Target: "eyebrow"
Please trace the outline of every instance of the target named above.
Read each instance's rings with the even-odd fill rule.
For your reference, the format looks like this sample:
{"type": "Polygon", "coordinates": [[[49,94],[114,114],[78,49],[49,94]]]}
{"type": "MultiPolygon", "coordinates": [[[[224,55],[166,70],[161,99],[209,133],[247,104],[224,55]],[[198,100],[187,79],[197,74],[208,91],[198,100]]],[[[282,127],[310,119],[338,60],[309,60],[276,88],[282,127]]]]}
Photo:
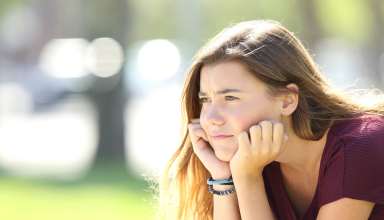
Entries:
{"type": "MultiPolygon", "coordinates": [[[[222,89],[224,90],[220,90],[214,93],[216,94],[220,94],[233,93],[242,93],[244,92],[238,89],[222,89]]],[[[201,90],[198,94],[198,96],[205,96],[208,95],[204,92],[201,92],[201,90]]]]}

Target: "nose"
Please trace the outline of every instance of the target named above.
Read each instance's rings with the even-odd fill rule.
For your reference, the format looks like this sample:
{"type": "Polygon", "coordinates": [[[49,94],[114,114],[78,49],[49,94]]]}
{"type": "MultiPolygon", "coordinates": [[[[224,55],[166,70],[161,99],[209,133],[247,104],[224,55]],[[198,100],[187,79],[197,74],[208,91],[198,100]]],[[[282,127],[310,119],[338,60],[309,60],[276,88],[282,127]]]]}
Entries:
{"type": "Polygon", "coordinates": [[[207,107],[209,108],[202,109],[201,115],[201,119],[207,124],[212,126],[213,125],[220,126],[218,125],[223,125],[225,122],[223,115],[220,112],[218,108],[212,105],[213,106],[207,107]]]}

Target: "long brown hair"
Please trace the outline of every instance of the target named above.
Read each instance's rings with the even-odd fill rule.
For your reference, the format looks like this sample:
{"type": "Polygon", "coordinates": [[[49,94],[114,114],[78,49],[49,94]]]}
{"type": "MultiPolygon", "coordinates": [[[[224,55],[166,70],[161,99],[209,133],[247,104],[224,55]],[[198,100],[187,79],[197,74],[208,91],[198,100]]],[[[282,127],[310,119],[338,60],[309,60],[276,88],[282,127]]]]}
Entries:
{"type": "Polygon", "coordinates": [[[187,75],[182,96],[183,124],[182,143],[169,161],[165,169],[159,185],[160,193],[160,217],[167,219],[213,219],[213,204],[212,197],[207,190],[206,180],[209,176],[208,172],[194,153],[191,142],[188,136],[187,125],[194,118],[199,118],[201,107],[198,100],[198,94],[200,85],[200,70],[204,65],[231,60],[235,60],[242,63],[256,77],[267,85],[270,94],[275,95],[286,90],[286,85],[293,83],[299,87],[299,98],[298,107],[292,115],[292,123],[294,132],[301,138],[309,140],[317,140],[321,138],[329,127],[336,121],[351,118],[361,113],[384,115],[384,107],[383,94],[378,90],[370,90],[364,93],[349,95],[344,91],[332,88],[300,41],[292,33],[277,22],[268,20],[258,20],[242,22],[230,27],[226,28],[211,40],[197,53],[187,75]],[[370,104],[355,101],[356,100],[371,100],[370,104]]]}

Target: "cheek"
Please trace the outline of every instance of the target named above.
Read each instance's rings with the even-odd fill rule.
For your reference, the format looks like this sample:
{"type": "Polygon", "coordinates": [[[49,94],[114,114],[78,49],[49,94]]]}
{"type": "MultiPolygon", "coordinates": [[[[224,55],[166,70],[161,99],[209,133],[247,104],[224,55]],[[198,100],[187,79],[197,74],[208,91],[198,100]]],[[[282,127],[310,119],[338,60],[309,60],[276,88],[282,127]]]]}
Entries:
{"type": "Polygon", "coordinates": [[[264,120],[277,120],[280,118],[280,114],[278,110],[278,106],[271,102],[267,100],[255,100],[245,104],[240,108],[236,109],[233,114],[234,116],[233,120],[236,121],[237,128],[241,131],[248,130],[251,126],[255,125],[264,120]]]}
{"type": "MultiPolygon", "coordinates": [[[[261,121],[266,120],[274,120],[278,119],[280,115],[274,110],[275,106],[271,103],[264,100],[258,100],[260,99],[248,102],[222,109],[221,112],[221,116],[225,122],[226,131],[230,132],[234,134],[238,134],[243,131],[248,131],[250,127],[257,124],[261,121]]],[[[208,122],[204,116],[204,111],[202,111],[200,116],[200,120],[203,130],[207,131],[209,126],[208,122]]]]}
{"type": "Polygon", "coordinates": [[[261,112],[258,112],[258,110],[253,108],[247,107],[245,108],[241,108],[235,109],[229,114],[228,121],[230,124],[234,133],[239,134],[240,132],[248,130],[251,126],[258,123],[264,119],[265,117],[265,111],[261,112]]]}

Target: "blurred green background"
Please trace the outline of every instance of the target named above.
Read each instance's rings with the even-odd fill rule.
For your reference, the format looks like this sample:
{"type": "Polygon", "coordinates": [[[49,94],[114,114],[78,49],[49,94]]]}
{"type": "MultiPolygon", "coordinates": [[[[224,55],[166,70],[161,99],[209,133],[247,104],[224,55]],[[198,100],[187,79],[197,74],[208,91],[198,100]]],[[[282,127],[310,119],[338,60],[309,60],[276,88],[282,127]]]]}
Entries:
{"type": "Polygon", "coordinates": [[[156,196],[154,183],[146,180],[156,181],[166,161],[179,144],[180,128],[180,98],[185,72],[198,48],[226,26],[241,21],[255,19],[271,19],[279,21],[298,36],[308,48],[323,72],[335,86],[344,89],[384,88],[384,0],[256,0],[230,1],[208,0],[109,0],[1,0],[0,5],[0,219],[14,220],[29,219],[93,219],[154,219],[156,210],[156,196]]]}

